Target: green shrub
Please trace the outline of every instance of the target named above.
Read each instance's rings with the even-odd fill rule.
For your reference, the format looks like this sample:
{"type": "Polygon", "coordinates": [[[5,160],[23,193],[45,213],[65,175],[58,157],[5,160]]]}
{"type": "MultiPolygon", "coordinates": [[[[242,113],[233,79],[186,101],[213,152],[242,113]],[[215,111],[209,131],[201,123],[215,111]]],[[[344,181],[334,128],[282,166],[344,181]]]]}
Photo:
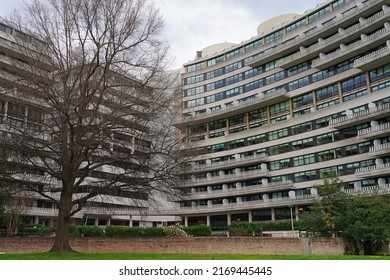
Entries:
{"type": "Polygon", "coordinates": [[[195,226],[185,227],[183,229],[188,235],[193,236],[210,236],[212,232],[212,230],[210,226],[204,225],[199,225],[195,226]]]}
{"type": "Polygon", "coordinates": [[[229,233],[230,236],[253,236],[253,235],[257,236],[261,236],[263,230],[262,225],[261,223],[237,222],[232,222],[228,227],[227,229],[229,233]]]}
{"type": "Polygon", "coordinates": [[[107,226],[105,230],[105,235],[110,236],[165,236],[164,229],[162,228],[157,228],[153,227],[149,228],[131,227],[117,226],[107,226]]]}
{"type": "Polygon", "coordinates": [[[44,226],[36,224],[32,225],[22,225],[19,229],[18,231],[23,233],[40,234],[51,234],[55,232],[55,228],[51,227],[44,226]]]}
{"type": "Polygon", "coordinates": [[[103,229],[97,226],[76,225],[71,225],[70,230],[70,232],[74,235],[80,235],[88,237],[96,236],[100,236],[103,235],[103,229]]]}
{"type": "Polygon", "coordinates": [[[166,236],[164,229],[165,228],[157,227],[151,227],[149,228],[143,228],[144,236],[166,236]]]}
{"type": "MultiPolygon", "coordinates": [[[[263,227],[263,231],[290,231],[292,228],[291,224],[291,220],[284,220],[286,221],[282,221],[272,222],[273,221],[265,222],[261,222],[261,223],[263,227]]],[[[300,222],[294,220],[294,228],[295,230],[299,230],[300,228],[300,222]]]]}

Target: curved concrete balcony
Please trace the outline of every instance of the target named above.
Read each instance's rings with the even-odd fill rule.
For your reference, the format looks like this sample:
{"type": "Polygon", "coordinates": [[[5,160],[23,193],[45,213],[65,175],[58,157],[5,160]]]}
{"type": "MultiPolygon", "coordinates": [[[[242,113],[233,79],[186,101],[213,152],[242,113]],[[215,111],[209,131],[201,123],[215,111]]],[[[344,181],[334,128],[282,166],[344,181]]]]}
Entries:
{"type": "Polygon", "coordinates": [[[387,164],[382,164],[368,167],[357,169],[355,172],[355,176],[360,179],[365,178],[377,177],[382,176],[389,175],[390,173],[390,163],[385,163],[387,164]]]}
{"type": "Polygon", "coordinates": [[[335,128],[339,129],[341,128],[345,128],[349,126],[356,125],[363,123],[374,118],[382,117],[388,115],[390,112],[390,104],[388,103],[376,107],[370,108],[366,110],[360,112],[334,119],[329,122],[329,127],[331,128],[335,128]]]}
{"type": "Polygon", "coordinates": [[[292,198],[288,197],[264,200],[249,201],[238,203],[232,203],[212,205],[201,206],[193,207],[183,207],[177,210],[177,215],[198,214],[207,214],[220,212],[224,212],[244,210],[264,208],[277,207],[287,207],[290,205],[307,205],[311,204],[318,199],[318,195],[304,195],[302,196],[297,196],[292,198]]]}
{"type": "Polygon", "coordinates": [[[293,181],[286,181],[284,182],[269,183],[268,185],[263,184],[250,186],[244,186],[240,188],[226,189],[211,191],[192,193],[188,195],[183,197],[183,199],[177,201],[184,201],[198,199],[210,199],[226,197],[246,195],[254,193],[262,193],[274,191],[289,190],[293,187],[293,181]]]}
{"type": "Polygon", "coordinates": [[[378,146],[376,146],[370,147],[369,151],[369,155],[372,157],[376,157],[380,156],[389,155],[390,153],[390,142],[388,143],[382,144],[378,146]]]}
{"type": "Polygon", "coordinates": [[[367,71],[373,68],[373,66],[377,65],[379,60],[380,61],[389,61],[390,59],[390,46],[387,46],[383,48],[369,54],[360,58],[355,60],[354,63],[353,67],[356,68],[363,69],[361,70],[367,71]]]}
{"type": "Polygon", "coordinates": [[[286,89],[282,89],[266,94],[260,94],[256,97],[240,103],[234,103],[230,106],[219,110],[206,112],[206,113],[183,117],[175,122],[174,125],[178,127],[183,126],[193,125],[198,123],[202,123],[208,121],[216,120],[230,116],[235,115],[256,109],[260,106],[266,106],[283,101],[288,100],[288,95],[286,89]]]}
{"type": "Polygon", "coordinates": [[[387,185],[371,186],[367,187],[363,187],[359,189],[353,189],[345,190],[344,192],[348,194],[354,195],[365,194],[369,195],[372,194],[376,195],[377,194],[383,195],[384,194],[390,194],[390,184],[385,184],[387,185]]]}
{"type": "Polygon", "coordinates": [[[192,187],[199,186],[207,186],[211,184],[222,184],[226,183],[239,182],[243,180],[260,178],[269,177],[270,175],[268,170],[264,170],[258,169],[260,170],[256,170],[243,172],[236,174],[231,174],[218,176],[209,178],[205,178],[194,180],[189,180],[185,182],[186,187],[187,186],[194,186],[192,187]]]}
{"type": "Polygon", "coordinates": [[[268,162],[269,160],[268,155],[264,153],[263,153],[255,155],[244,157],[237,159],[231,159],[226,161],[216,162],[215,163],[199,165],[191,168],[192,173],[204,171],[212,171],[219,170],[222,168],[227,168],[245,165],[255,163],[264,162],[268,162]]]}
{"type": "Polygon", "coordinates": [[[347,46],[341,45],[339,49],[334,52],[327,54],[320,54],[320,57],[312,62],[312,68],[323,69],[327,68],[335,64],[339,63],[355,56],[359,53],[366,52],[373,48],[378,47],[384,44],[388,39],[390,35],[390,29],[384,28],[380,30],[369,36],[362,38],[362,40],[357,41],[347,46]]]}
{"type": "Polygon", "coordinates": [[[383,124],[361,130],[358,131],[358,138],[369,139],[374,139],[380,137],[384,137],[390,135],[390,123],[385,123],[383,124]]]}
{"type": "MultiPolygon", "coordinates": [[[[327,35],[332,33],[335,28],[344,21],[351,22],[357,17],[366,13],[369,15],[371,9],[381,2],[380,0],[372,0],[364,3],[355,10],[351,12],[339,15],[326,23],[319,26],[311,32],[304,34],[302,34],[286,42],[279,44],[269,51],[263,52],[247,61],[246,65],[253,67],[256,67],[269,61],[283,56],[291,52],[292,47],[296,46],[298,51],[299,44],[303,42],[308,43],[313,43],[318,40],[317,38],[321,36],[327,37],[327,35]]],[[[278,60],[277,67],[287,68],[314,57],[313,52],[314,48],[322,48],[329,45],[330,42],[334,42],[336,40],[342,40],[337,36],[331,39],[327,40],[322,44],[316,44],[314,47],[307,51],[303,51],[278,60]]],[[[360,29],[366,24],[372,24],[379,21],[377,17],[386,17],[384,11],[382,14],[374,18],[368,18],[359,28],[355,27],[355,28],[360,29]]],[[[347,29],[345,35],[346,36],[351,36],[353,29],[347,29]]]]}
{"type": "MultiPolygon", "coordinates": [[[[146,210],[141,211],[140,209],[130,208],[120,208],[98,207],[85,207],[73,216],[75,218],[81,218],[86,215],[105,216],[120,216],[139,215],[146,210]]],[[[53,208],[49,208],[33,207],[24,206],[20,208],[22,215],[38,216],[51,217],[58,217],[58,209],[53,208]]]]}

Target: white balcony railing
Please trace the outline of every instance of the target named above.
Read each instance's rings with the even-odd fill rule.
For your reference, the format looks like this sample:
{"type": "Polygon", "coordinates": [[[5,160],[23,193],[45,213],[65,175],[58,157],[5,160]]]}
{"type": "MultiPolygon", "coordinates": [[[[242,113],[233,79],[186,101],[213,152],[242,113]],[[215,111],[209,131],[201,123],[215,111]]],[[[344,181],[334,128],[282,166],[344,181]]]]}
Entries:
{"type": "Polygon", "coordinates": [[[267,161],[268,159],[268,155],[264,153],[260,153],[262,154],[258,154],[250,156],[242,157],[238,159],[230,159],[225,161],[215,162],[209,164],[205,164],[199,165],[192,167],[192,170],[198,171],[199,170],[205,170],[212,169],[240,164],[241,164],[254,161],[267,161]]]}
{"type": "Polygon", "coordinates": [[[355,171],[355,175],[361,176],[368,175],[369,175],[373,173],[386,173],[390,172],[390,163],[385,163],[387,164],[382,164],[368,167],[360,168],[355,171]]]}
{"type": "Polygon", "coordinates": [[[329,126],[335,126],[343,124],[343,123],[356,121],[359,119],[369,117],[372,115],[377,113],[390,111],[390,103],[386,103],[373,108],[370,108],[366,110],[349,115],[334,119],[329,121],[329,126]]]}
{"type": "Polygon", "coordinates": [[[378,146],[373,146],[369,148],[369,153],[382,152],[386,150],[390,150],[390,142],[388,143],[382,144],[378,146]]]}
{"type": "Polygon", "coordinates": [[[364,129],[358,131],[358,137],[363,137],[368,136],[375,133],[375,134],[379,132],[384,133],[388,132],[390,129],[390,123],[386,123],[372,127],[364,129]]]}

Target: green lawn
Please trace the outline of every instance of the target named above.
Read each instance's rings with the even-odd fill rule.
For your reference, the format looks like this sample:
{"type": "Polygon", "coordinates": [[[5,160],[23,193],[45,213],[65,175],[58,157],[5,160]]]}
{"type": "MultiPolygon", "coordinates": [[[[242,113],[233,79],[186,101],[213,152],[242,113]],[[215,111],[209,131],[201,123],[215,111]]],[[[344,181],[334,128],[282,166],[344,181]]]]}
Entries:
{"type": "Polygon", "coordinates": [[[80,254],[77,253],[73,254],[62,254],[40,253],[34,254],[10,254],[0,255],[0,260],[390,260],[390,256],[331,256],[327,255],[321,256],[309,255],[311,256],[295,255],[247,255],[213,254],[80,254]]]}

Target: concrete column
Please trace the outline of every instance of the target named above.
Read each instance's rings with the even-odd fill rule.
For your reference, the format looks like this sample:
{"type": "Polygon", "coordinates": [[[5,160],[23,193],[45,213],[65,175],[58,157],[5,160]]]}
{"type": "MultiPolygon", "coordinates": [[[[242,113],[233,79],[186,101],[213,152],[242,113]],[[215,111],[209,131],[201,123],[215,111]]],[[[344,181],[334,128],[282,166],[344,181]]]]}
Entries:
{"type": "Polygon", "coordinates": [[[108,218],[107,221],[107,226],[111,225],[111,218],[108,218]]]}
{"type": "Polygon", "coordinates": [[[95,226],[98,226],[99,224],[99,218],[95,218],[95,226]]]}
{"type": "Polygon", "coordinates": [[[248,213],[248,222],[252,222],[253,220],[252,210],[249,210],[248,213]]]}
{"type": "Polygon", "coordinates": [[[275,208],[271,208],[271,220],[274,221],[275,221],[275,208]]]}
{"type": "Polygon", "coordinates": [[[208,226],[211,226],[211,217],[212,216],[208,215],[206,217],[206,222],[208,226]]]}
{"type": "Polygon", "coordinates": [[[227,225],[230,225],[232,221],[231,220],[231,215],[229,212],[227,215],[227,225]]]}
{"type": "Polygon", "coordinates": [[[184,226],[187,227],[188,227],[188,216],[184,216],[184,226]]]}
{"type": "Polygon", "coordinates": [[[129,227],[133,227],[133,222],[132,215],[130,215],[129,218],[129,227]]]}

